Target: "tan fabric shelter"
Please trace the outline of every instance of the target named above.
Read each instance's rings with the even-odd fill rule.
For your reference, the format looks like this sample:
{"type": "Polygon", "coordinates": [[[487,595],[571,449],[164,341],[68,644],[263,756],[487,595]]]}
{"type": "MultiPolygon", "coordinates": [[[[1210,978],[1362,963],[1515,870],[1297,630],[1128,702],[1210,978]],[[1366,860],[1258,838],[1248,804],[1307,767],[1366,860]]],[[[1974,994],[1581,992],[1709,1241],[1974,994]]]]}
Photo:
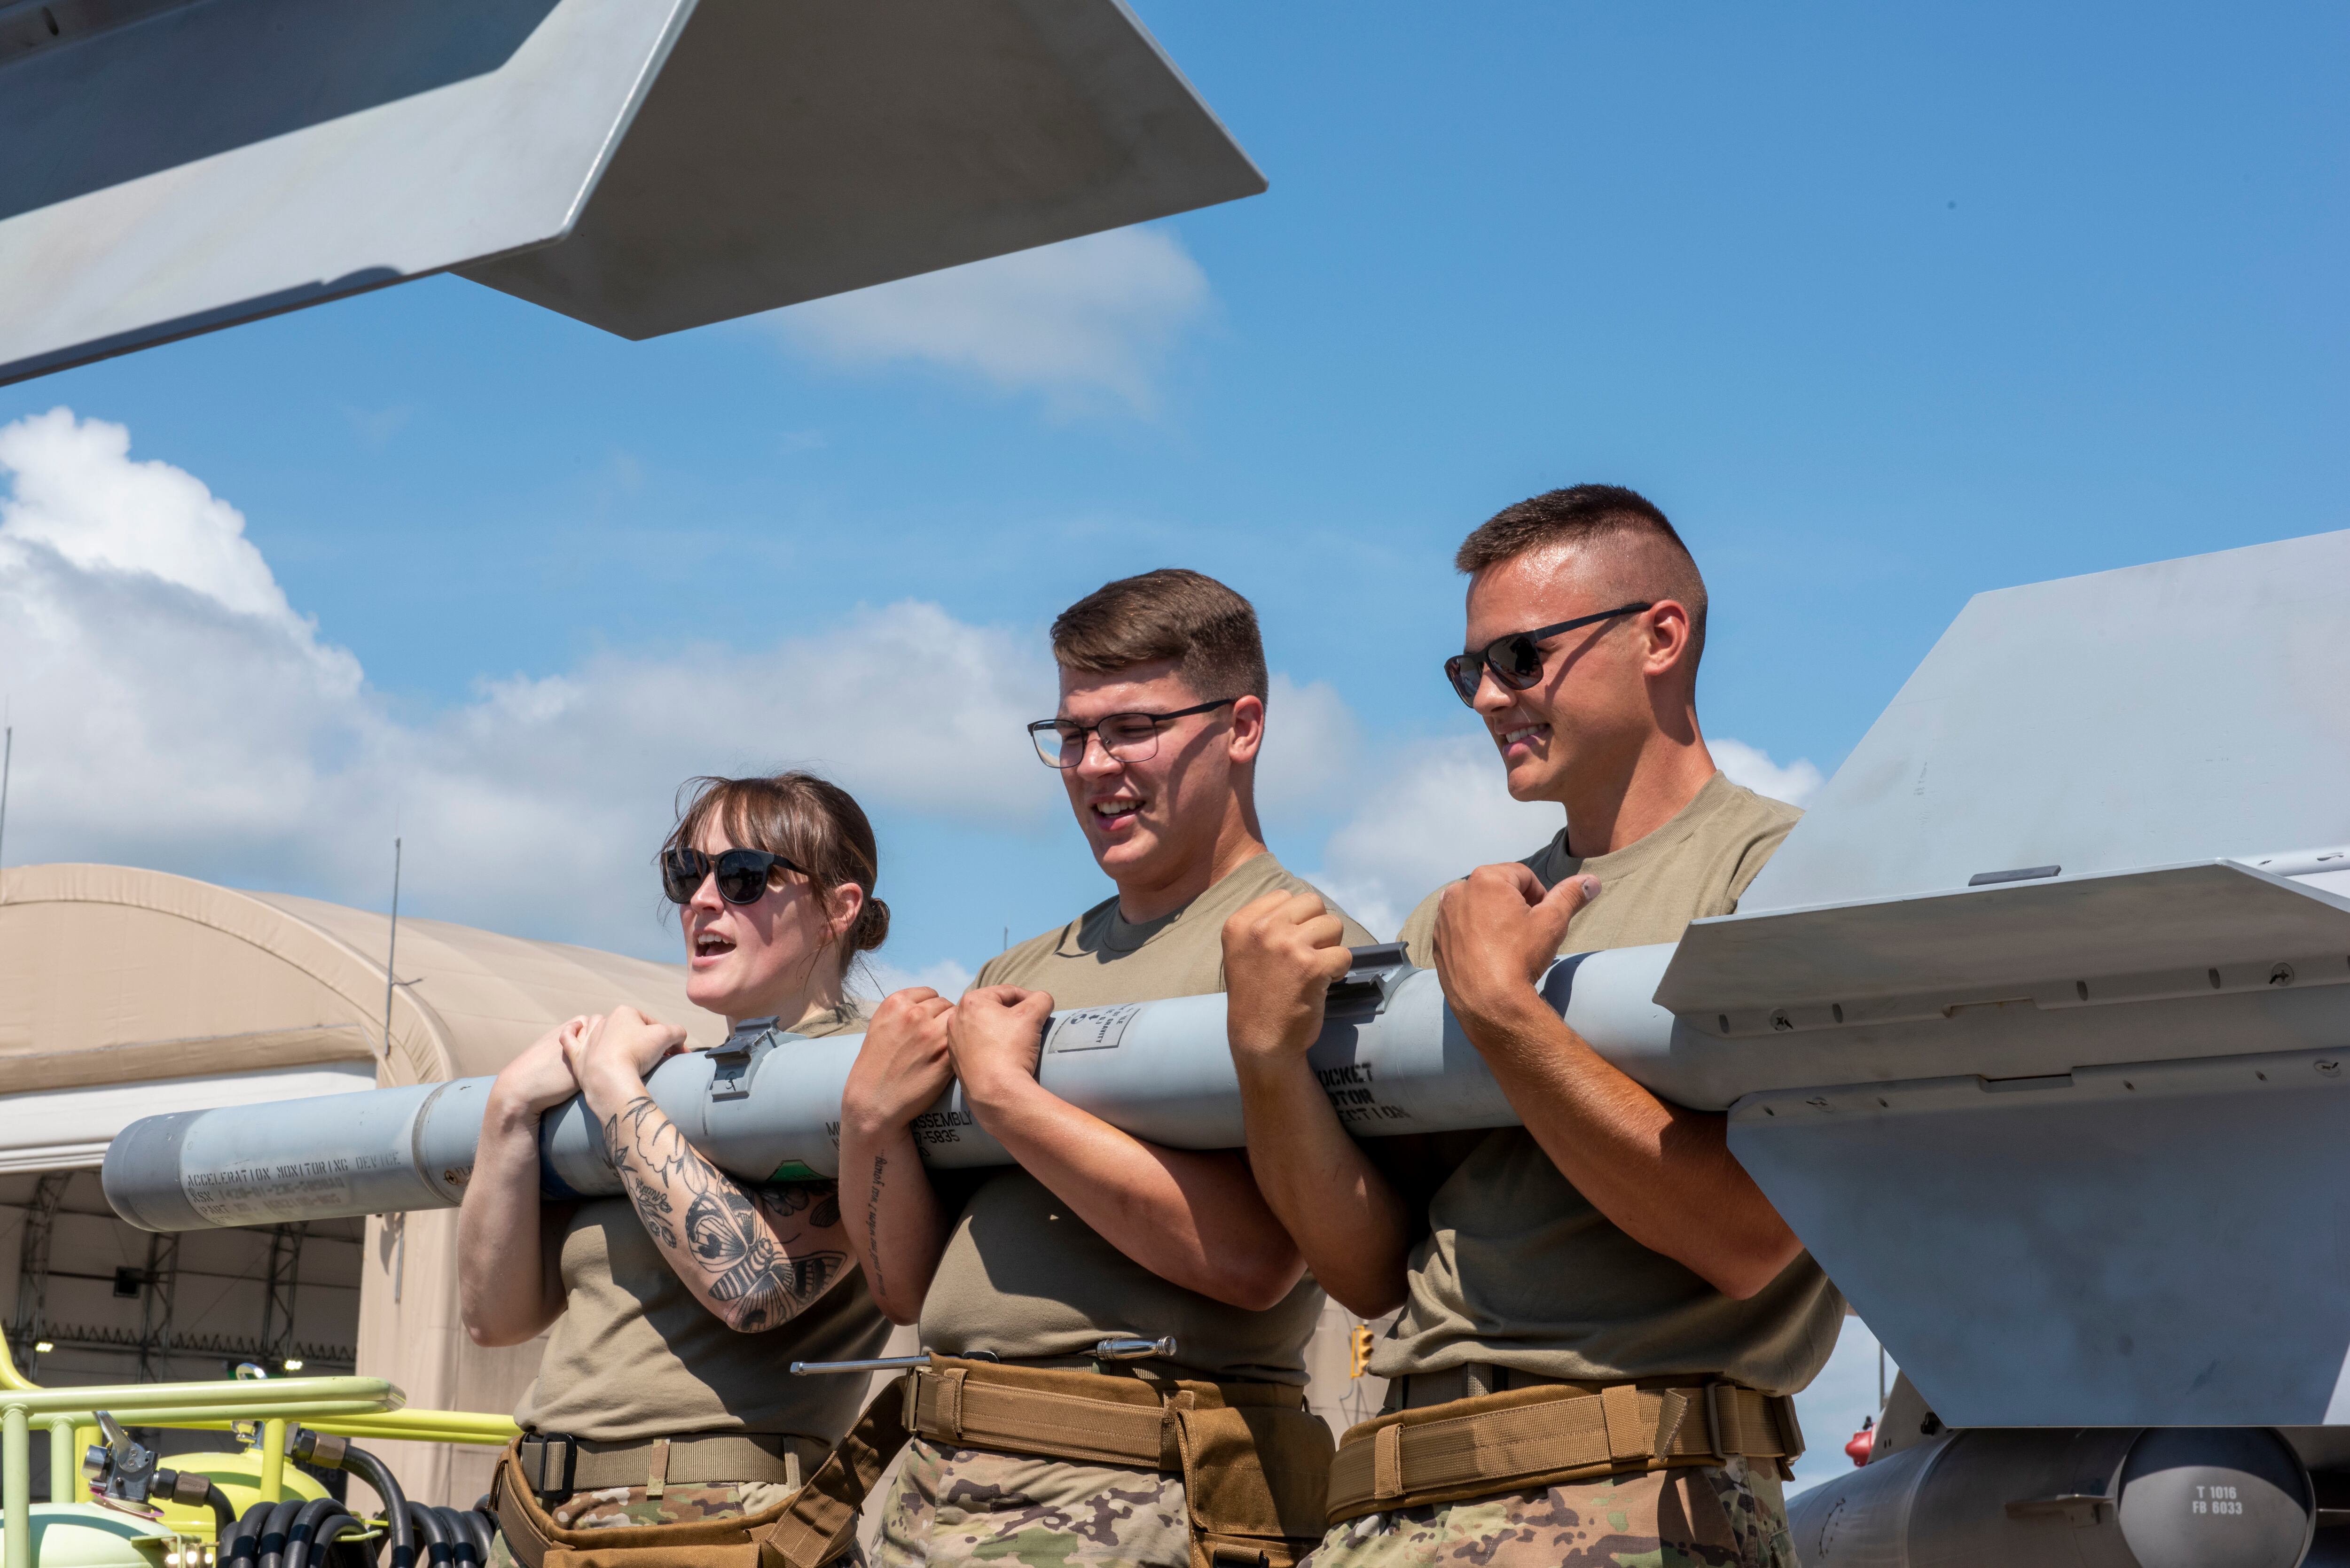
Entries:
{"type": "MultiPolygon", "coordinates": [[[[387,916],[295,897],[242,892],[160,872],[101,865],[48,865],[0,871],[0,1167],[27,1169],[95,1165],[122,1122],[158,1111],[494,1073],[563,1018],[625,1003],[687,1027],[701,1045],[723,1037],[723,1022],[685,1002],[683,968],[426,919],[401,919],[398,934],[398,977],[385,1050],[387,916]]],[[[457,1318],[454,1210],[369,1220],[357,1343],[358,1370],[394,1380],[414,1406],[507,1412],[536,1370],[539,1345],[488,1352],[473,1346],[457,1318]]],[[[488,1484],[489,1452],[385,1443],[386,1457],[417,1496],[467,1503],[488,1484]]]]}

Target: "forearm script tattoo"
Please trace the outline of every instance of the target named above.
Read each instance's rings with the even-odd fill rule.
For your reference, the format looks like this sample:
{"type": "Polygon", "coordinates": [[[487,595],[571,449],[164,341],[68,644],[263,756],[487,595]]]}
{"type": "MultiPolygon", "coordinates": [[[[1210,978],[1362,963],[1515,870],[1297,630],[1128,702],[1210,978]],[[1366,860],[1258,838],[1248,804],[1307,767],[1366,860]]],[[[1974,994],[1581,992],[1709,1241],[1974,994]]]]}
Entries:
{"type": "Polygon", "coordinates": [[[608,1153],[647,1231],[687,1282],[706,1282],[708,1298],[729,1326],[746,1333],[773,1328],[791,1319],[823,1294],[839,1276],[848,1258],[845,1251],[804,1250],[798,1245],[840,1224],[840,1209],[834,1183],[808,1183],[744,1190],[690,1146],[649,1096],[639,1096],[606,1120],[603,1131],[608,1153]]]}

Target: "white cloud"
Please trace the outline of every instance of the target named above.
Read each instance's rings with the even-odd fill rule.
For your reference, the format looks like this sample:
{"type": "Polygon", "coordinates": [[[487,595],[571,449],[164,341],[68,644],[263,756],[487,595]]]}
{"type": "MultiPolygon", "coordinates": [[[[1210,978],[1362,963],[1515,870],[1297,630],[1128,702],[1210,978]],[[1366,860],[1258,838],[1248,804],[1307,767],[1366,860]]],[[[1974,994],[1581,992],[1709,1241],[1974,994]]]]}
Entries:
{"type": "Polygon", "coordinates": [[[917,361],[976,378],[1003,391],[1042,391],[1057,411],[1075,411],[1107,396],[1146,413],[1156,404],[1155,373],[1178,334],[1206,314],[1211,295],[1206,276],[1170,228],[1118,229],[809,302],[759,317],[794,347],[832,363],[858,369],[917,361]]]}
{"type": "Polygon", "coordinates": [[[1731,780],[1759,794],[1800,806],[1804,805],[1825,781],[1819,769],[1807,759],[1799,759],[1783,767],[1773,763],[1767,753],[1735,740],[1710,740],[1707,744],[1718,766],[1731,780]]]}
{"type": "Polygon", "coordinates": [[[1345,701],[1330,684],[1317,680],[1301,685],[1284,674],[1274,673],[1269,683],[1266,733],[1258,765],[1256,787],[1259,805],[1268,812],[1316,805],[1348,786],[1357,769],[1361,747],[1358,725],[1345,701]]]}
{"type": "MultiPolygon", "coordinates": [[[[1555,804],[1515,802],[1508,794],[1492,744],[1482,737],[1462,737],[1407,746],[1393,753],[1369,783],[1353,815],[1329,836],[1316,883],[1376,934],[1388,938],[1425,895],[1475,866],[1523,857],[1555,836],[1563,819],[1555,804]]],[[[1816,766],[1801,760],[1779,768],[1764,752],[1732,739],[1708,742],[1719,766],[1736,783],[1799,805],[1822,782],[1816,766]]]]}
{"type": "Polygon", "coordinates": [[[234,509],[179,468],[130,459],[124,428],[58,410],[0,429],[0,469],[13,480],[13,498],[0,499],[0,684],[11,700],[18,740],[8,859],[87,858],[175,867],[200,875],[299,886],[359,903],[380,903],[395,817],[410,842],[409,890],[439,915],[499,929],[562,927],[569,938],[634,950],[647,944],[649,850],[669,826],[672,791],[690,774],[814,764],[871,805],[959,822],[1020,827],[1045,821],[1058,801],[1040,789],[1021,724],[1053,702],[1051,662],[1034,632],[971,625],[919,601],[858,608],[825,631],[751,652],[693,647],[650,659],[607,654],[558,677],[484,680],[472,701],[420,722],[404,722],[368,687],[359,662],[292,609],[234,509]],[[919,662],[871,658],[870,649],[920,647],[919,662]]]}

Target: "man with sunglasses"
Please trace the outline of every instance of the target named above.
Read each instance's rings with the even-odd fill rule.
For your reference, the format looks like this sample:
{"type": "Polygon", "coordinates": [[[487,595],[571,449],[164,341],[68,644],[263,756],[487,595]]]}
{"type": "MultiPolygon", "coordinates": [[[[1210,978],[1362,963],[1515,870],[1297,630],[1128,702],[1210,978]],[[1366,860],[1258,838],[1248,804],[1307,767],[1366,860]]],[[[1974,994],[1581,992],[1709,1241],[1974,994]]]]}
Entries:
{"type": "Polygon", "coordinates": [[[1489,730],[1513,798],[1557,802],[1566,825],[1525,861],[1480,868],[1420,904],[1402,929],[1414,961],[1438,969],[1449,1006],[1521,1114],[1520,1128],[1352,1143],[1304,1057],[1322,1022],[1322,992],[1347,962],[1311,899],[1260,899],[1227,927],[1231,1031],[1259,1184],[1330,1295],[1365,1316],[1402,1309],[1368,1369],[1391,1380],[1388,1414],[1348,1433],[1334,1463],[1321,1568],[1399,1568],[1468,1560],[1494,1568],[1632,1561],[1795,1568],[1780,1487],[1800,1443],[1789,1399],[1825,1363],[1841,1322],[1842,1299],[1726,1147],[1726,1118],[1664,1103],[1595,1054],[1534,989],[1556,954],[1676,940],[1691,919],[1728,913],[1800,814],[1728,782],[1705,748],[1693,697],[1707,600],[1695,563],[1662,514],[1633,491],[1586,484],[1511,506],[1471,534],[1455,560],[1469,576],[1466,648],[1445,672],[1489,730]]]}
{"type": "MultiPolygon", "coordinates": [[[[886,1314],[920,1324],[921,1344],[951,1357],[918,1385],[918,1435],[884,1516],[880,1562],[1206,1564],[1216,1552],[1283,1568],[1317,1539],[1329,1436],[1303,1403],[1304,1350],[1322,1300],[1239,1152],[1172,1150],[1130,1136],[1048,1093],[1036,1081],[1040,1033],[1053,1010],[1100,1009],[1094,1028],[1114,1045],[1124,1004],[1222,990],[1221,929],[1230,913],[1263,893],[1311,894],[1264,846],[1252,787],[1266,722],[1267,674],[1253,609],[1228,587],[1192,571],[1159,570],[1109,584],[1066,610],[1051,629],[1062,691],[1057,716],[1029,726],[1041,761],[1056,773],[1114,898],[989,961],[949,1023],[950,1062],[861,1060],[844,1104],[841,1179],[853,1241],[886,1314]],[[998,1172],[924,1171],[912,1131],[951,1068],[972,1113],[1021,1163],[998,1172]],[[1095,1358],[1096,1346],[1119,1334],[1174,1340],[1173,1351],[1128,1364],[1095,1358]],[[1218,1512],[1218,1499],[1281,1499],[1280,1518],[1218,1512]],[[1243,1406],[1253,1444],[1202,1434],[1243,1406]]],[[[1341,941],[1371,941],[1359,925],[1333,918],[1341,941]]]]}

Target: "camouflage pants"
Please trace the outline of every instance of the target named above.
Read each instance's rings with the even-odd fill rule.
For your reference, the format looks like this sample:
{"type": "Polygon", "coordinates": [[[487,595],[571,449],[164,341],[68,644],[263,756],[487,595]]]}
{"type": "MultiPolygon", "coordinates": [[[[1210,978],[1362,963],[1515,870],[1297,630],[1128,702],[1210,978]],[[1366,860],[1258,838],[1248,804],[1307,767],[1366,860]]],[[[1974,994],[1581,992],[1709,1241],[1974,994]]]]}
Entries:
{"type": "MultiPolygon", "coordinates": [[[[580,1530],[692,1522],[739,1517],[774,1508],[793,1495],[792,1489],[776,1483],[747,1483],[736,1485],[668,1485],[659,1499],[649,1498],[646,1487],[615,1488],[577,1492],[548,1509],[556,1523],[566,1529],[580,1530]]],[[[502,1531],[494,1535],[487,1568],[521,1568],[502,1531]]],[[[835,1559],[836,1563],[858,1562],[854,1546],[847,1558],[835,1559]]]]}
{"type": "Polygon", "coordinates": [[[917,1437],[907,1449],[896,1488],[886,1503],[875,1561],[878,1568],[947,1568],[983,1563],[1017,1568],[1189,1568],[1191,1527],[1180,1475],[939,1446],[917,1437]]]}
{"type": "Polygon", "coordinates": [[[1752,1468],[1744,1459],[1731,1459],[1723,1466],[1631,1473],[1470,1501],[1369,1515],[1332,1527],[1310,1562],[1313,1568],[1800,1568],[1787,1528],[1781,1486],[1774,1469],[1752,1468]]]}

